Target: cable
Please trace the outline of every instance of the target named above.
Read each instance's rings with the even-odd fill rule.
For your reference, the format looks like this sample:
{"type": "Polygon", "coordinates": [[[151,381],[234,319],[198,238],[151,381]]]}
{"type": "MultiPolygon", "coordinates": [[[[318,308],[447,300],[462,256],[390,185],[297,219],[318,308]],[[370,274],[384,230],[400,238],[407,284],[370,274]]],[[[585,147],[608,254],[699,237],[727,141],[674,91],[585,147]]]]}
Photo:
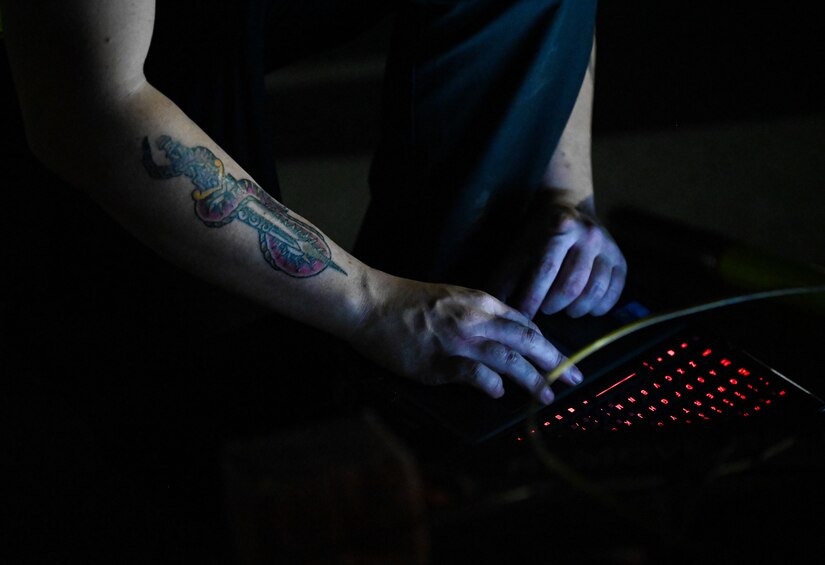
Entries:
{"type": "Polygon", "coordinates": [[[636,321],[619,328],[594,341],[577,352],[549,373],[545,378],[548,385],[553,383],[570,367],[608,345],[630,334],[653,325],[722,307],[763,299],[794,295],[825,292],[825,285],[780,289],[736,296],[708,303],[701,304],[682,309],[649,316],[636,321]]]}

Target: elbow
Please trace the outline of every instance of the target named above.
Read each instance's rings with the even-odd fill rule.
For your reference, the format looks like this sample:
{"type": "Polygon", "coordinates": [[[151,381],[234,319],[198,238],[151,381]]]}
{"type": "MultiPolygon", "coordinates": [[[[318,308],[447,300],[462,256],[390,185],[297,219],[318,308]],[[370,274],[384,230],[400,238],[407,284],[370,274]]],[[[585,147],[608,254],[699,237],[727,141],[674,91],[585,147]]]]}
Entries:
{"type": "Polygon", "coordinates": [[[65,100],[52,99],[35,104],[24,105],[23,120],[27,145],[34,157],[63,180],[81,187],[94,180],[85,177],[87,171],[100,170],[99,164],[106,162],[108,148],[112,147],[112,136],[117,129],[116,123],[122,121],[122,106],[100,97],[90,97],[90,102],[79,102],[70,98],[65,100]],[[77,163],[86,163],[82,168],[77,163]]]}

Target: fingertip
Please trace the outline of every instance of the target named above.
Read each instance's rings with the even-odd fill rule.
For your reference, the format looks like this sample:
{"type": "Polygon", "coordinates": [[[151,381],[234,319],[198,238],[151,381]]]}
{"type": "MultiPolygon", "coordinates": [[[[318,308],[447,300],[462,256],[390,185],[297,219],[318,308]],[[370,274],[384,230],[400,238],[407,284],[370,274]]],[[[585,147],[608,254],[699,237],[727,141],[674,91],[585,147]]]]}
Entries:
{"type": "Polygon", "coordinates": [[[483,379],[478,383],[481,389],[489,396],[495,399],[501,398],[505,392],[503,382],[500,376],[490,370],[483,379]]]}
{"type": "Polygon", "coordinates": [[[576,366],[571,366],[564,374],[562,378],[567,384],[572,386],[576,386],[582,383],[584,379],[584,377],[580,370],[576,366]]]}
{"type": "Polygon", "coordinates": [[[568,307],[566,310],[567,315],[571,318],[576,319],[583,317],[589,312],[585,308],[568,307]]]}
{"type": "Polygon", "coordinates": [[[591,310],[590,314],[593,316],[599,317],[604,315],[608,313],[612,309],[613,305],[611,304],[602,304],[597,306],[596,306],[591,310]]]}
{"type": "Polygon", "coordinates": [[[577,385],[582,383],[584,379],[584,375],[577,367],[573,366],[570,370],[570,379],[573,385],[577,385]]]}
{"type": "Polygon", "coordinates": [[[529,321],[533,319],[537,313],[538,307],[535,303],[531,305],[531,301],[528,299],[524,299],[519,302],[515,309],[521,314],[529,321]]]}
{"type": "Polygon", "coordinates": [[[541,311],[542,313],[549,316],[557,313],[562,310],[562,307],[552,302],[542,304],[541,311]]]}
{"type": "Polygon", "coordinates": [[[553,392],[549,387],[545,387],[542,391],[540,395],[540,401],[547,405],[551,404],[554,400],[555,396],[553,392]]]}

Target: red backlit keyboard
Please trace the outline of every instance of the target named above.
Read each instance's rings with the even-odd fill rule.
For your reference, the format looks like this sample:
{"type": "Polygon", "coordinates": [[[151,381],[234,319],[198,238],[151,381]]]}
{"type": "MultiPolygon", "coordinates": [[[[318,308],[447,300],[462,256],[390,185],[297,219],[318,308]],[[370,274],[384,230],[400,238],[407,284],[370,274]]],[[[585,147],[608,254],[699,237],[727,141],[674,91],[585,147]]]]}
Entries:
{"type": "MultiPolygon", "coordinates": [[[[617,430],[634,426],[665,426],[675,424],[690,424],[729,417],[748,417],[771,410],[791,393],[800,393],[794,384],[746,354],[709,345],[696,336],[676,340],[664,346],[655,353],[632,363],[619,372],[601,378],[589,386],[585,395],[570,396],[556,408],[552,406],[538,414],[537,428],[526,433],[545,433],[594,430],[617,430]]],[[[519,433],[518,441],[524,440],[524,433],[519,433]]]]}

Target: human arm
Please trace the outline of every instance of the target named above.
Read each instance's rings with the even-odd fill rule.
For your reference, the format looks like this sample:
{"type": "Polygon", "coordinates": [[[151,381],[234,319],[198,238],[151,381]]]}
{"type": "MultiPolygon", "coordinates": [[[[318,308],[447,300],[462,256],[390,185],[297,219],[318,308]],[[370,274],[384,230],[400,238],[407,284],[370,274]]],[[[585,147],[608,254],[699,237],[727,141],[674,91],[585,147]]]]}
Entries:
{"type": "Polygon", "coordinates": [[[561,361],[559,353],[520,314],[479,292],[441,285],[426,285],[373,270],[345,252],[308,221],[274,200],[224,151],[143,76],[143,64],[151,39],[155,5],[150,1],[65,0],[61,2],[9,0],[3,3],[9,52],[30,146],[37,157],[63,179],[83,190],[130,232],[164,257],[199,276],[256,301],[264,307],[342,338],[395,372],[427,382],[466,381],[497,397],[501,392],[501,375],[514,380],[540,397],[548,394],[538,370],[548,371],[561,361]]]}
{"type": "Polygon", "coordinates": [[[596,216],[591,158],[591,134],[596,45],[594,40],[589,63],[576,102],[542,180],[542,188],[529,207],[515,250],[498,270],[490,289],[493,294],[532,318],[540,311],[548,315],[565,309],[569,315],[576,317],[588,314],[603,315],[619,300],[624,285],[627,266],[621,251],[596,216]]]}

